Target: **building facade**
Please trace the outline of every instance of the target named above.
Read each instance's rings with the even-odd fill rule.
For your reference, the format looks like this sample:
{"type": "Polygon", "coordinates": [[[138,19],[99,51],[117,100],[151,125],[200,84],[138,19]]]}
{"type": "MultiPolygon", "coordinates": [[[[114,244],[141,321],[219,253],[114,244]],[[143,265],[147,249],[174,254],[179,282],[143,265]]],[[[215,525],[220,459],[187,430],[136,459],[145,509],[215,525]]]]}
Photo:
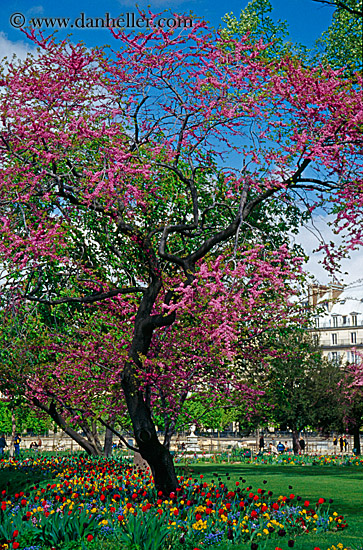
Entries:
{"type": "Polygon", "coordinates": [[[312,285],[309,289],[309,306],[315,310],[315,326],[312,330],[313,335],[319,342],[323,355],[336,362],[355,364],[360,361],[359,351],[363,354],[363,285],[347,287],[336,285],[323,286],[319,285],[312,285]]]}

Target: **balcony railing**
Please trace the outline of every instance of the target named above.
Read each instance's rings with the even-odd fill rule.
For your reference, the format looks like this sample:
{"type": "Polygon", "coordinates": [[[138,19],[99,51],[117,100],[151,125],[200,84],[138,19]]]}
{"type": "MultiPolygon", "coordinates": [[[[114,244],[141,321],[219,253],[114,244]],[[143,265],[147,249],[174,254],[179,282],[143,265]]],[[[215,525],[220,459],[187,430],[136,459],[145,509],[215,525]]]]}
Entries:
{"type": "Polygon", "coordinates": [[[331,339],[320,339],[320,346],[324,347],[324,348],[328,347],[334,349],[332,348],[347,347],[351,348],[356,347],[362,347],[363,345],[363,338],[357,338],[356,343],[352,343],[350,338],[338,338],[336,343],[333,343],[331,339]]]}
{"type": "Polygon", "coordinates": [[[333,325],[332,321],[324,321],[321,319],[319,319],[319,326],[317,326],[313,327],[317,329],[326,328],[336,329],[353,328],[351,329],[356,328],[363,327],[363,321],[356,324],[351,324],[353,323],[348,322],[344,324],[339,324],[338,326],[334,325],[333,325]]]}

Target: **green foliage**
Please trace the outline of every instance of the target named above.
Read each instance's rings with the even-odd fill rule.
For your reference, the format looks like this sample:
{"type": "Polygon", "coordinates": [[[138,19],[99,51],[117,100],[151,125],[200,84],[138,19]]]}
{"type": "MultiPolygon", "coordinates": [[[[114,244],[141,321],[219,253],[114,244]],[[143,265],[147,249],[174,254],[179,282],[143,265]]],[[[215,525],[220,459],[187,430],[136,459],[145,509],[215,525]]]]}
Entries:
{"type": "Polygon", "coordinates": [[[98,519],[96,515],[90,515],[87,509],[77,513],[72,513],[68,514],[69,509],[65,508],[62,513],[58,512],[51,514],[47,517],[43,514],[36,524],[31,521],[24,521],[20,514],[13,516],[1,511],[0,534],[0,539],[7,540],[11,540],[14,530],[17,529],[21,534],[21,542],[26,543],[56,546],[63,545],[67,545],[73,541],[78,541],[90,534],[95,534],[100,528],[98,525],[98,519]]]}
{"type": "Polygon", "coordinates": [[[117,538],[125,550],[160,550],[169,533],[168,527],[162,520],[159,515],[149,510],[149,513],[135,514],[129,514],[126,520],[120,522],[120,527],[117,531],[117,538]]]}
{"type": "Polygon", "coordinates": [[[35,541],[44,543],[57,545],[61,543],[67,543],[79,540],[89,534],[94,534],[99,528],[97,524],[99,520],[95,514],[91,516],[87,510],[77,513],[68,514],[68,510],[64,508],[63,513],[57,513],[50,515],[46,519],[42,518],[42,523],[37,526],[33,527],[34,537],[35,541]]]}
{"type": "Polygon", "coordinates": [[[287,22],[279,20],[275,22],[271,16],[273,11],[270,0],[251,0],[241,12],[239,19],[232,13],[227,14],[223,19],[226,24],[225,34],[245,36],[249,32],[249,41],[255,42],[261,39],[268,46],[264,53],[264,58],[269,61],[286,55],[296,56],[313,66],[329,66],[336,69],[345,68],[348,76],[357,71],[362,71],[362,0],[345,0],[341,2],[332,0],[331,5],[336,5],[331,24],[328,28],[310,49],[303,45],[291,42],[287,22]]]}
{"type": "Polygon", "coordinates": [[[361,13],[360,17],[336,3],[337,7],[333,14],[332,23],[328,29],[317,42],[317,46],[319,50],[319,59],[325,64],[327,64],[334,68],[339,68],[346,67],[346,73],[351,74],[357,71],[362,71],[362,66],[363,46],[362,39],[363,35],[362,30],[362,0],[344,0],[344,5],[361,13]]]}
{"type": "Polygon", "coordinates": [[[302,329],[291,327],[286,329],[267,334],[258,342],[265,350],[265,365],[251,363],[245,366],[249,376],[255,381],[259,381],[265,392],[258,406],[259,413],[255,417],[255,425],[265,426],[272,422],[299,431],[309,426],[325,429],[336,427],[342,419],[342,408],[339,399],[339,384],[342,378],[342,373],[340,367],[323,359],[319,346],[311,340],[310,335],[302,329]]]}
{"type": "Polygon", "coordinates": [[[178,421],[178,426],[189,426],[192,422],[196,422],[203,429],[223,430],[228,424],[236,419],[236,410],[225,405],[220,402],[216,402],[211,399],[202,399],[197,394],[190,397],[185,403],[183,412],[178,421]]]}
{"type": "Polygon", "coordinates": [[[270,60],[288,53],[300,56],[305,55],[307,51],[305,47],[299,44],[293,44],[289,39],[288,25],[286,21],[278,20],[276,23],[271,16],[273,9],[269,0],[251,0],[241,12],[239,19],[232,13],[227,14],[223,19],[227,26],[226,34],[239,35],[243,36],[249,33],[249,40],[253,43],[262,40],[264,44],[270,45],[264,52],[264,56],[266,60],[270,60]]]}
{"type": "Polygon", "coordinates": [[[30,431],[37,435],[47,432],[52,426],[52,422],[46,415],[36,412],[30,408],[26,402],[19,402],[14,405],[14,402],[0,401],[0,433],[11,434],[12,428],[12,421],[11,417],[13,408],[14,408],[16,428],[18,432],[30,431]]]}

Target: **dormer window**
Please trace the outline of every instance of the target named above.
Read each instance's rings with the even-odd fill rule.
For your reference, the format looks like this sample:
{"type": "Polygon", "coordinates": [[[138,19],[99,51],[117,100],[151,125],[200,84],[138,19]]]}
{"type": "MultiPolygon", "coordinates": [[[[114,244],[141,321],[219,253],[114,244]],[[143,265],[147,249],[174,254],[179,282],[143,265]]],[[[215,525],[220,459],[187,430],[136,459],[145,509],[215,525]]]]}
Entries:
{"type": "Polygon", "coordinates": [[[353,314],[352,315],[352,326],[357,326],[358,322],[357,324],[357,315],[353,314]]]}
{"type": "Polygon", "coordinates": [[[342,324],[345,325],[347,324],[347,316],[342,316],[342,324]]]}
{"type": "Polygon", "coordinates": [[[338,327],[338,318],[337,316],[333,316],[333,327],[338,327]]]}

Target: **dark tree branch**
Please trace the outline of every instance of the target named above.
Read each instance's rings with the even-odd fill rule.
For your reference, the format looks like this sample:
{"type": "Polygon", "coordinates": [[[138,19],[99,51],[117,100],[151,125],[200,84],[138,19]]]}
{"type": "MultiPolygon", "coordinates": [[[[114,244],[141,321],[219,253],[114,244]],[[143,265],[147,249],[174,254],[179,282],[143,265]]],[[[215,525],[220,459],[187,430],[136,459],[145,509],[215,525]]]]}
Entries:
{"type": "Polygon", "coordinates": [[[126,439],[115,429],[111,425],[104,421],[100,418],[98,418],[98,420],[102,425],[108,429],[122,441],[126,447],[135,452],[139,453],[140,451],[138,448],[134,447],[128,443],[126,439]]]}
{"type": "Polygon", "coordinates": [[[55,305],[65,303],[92,303],[116,296],[121,294],[142,293],[145,291],[145,288],[139,287],[118,288],[107,292],[98,292],[94,294],[81,297],[66,297],[53,300],[49,299],[41,298],[34,296],[34,295],[39,288],[37,287],[33,292],[22,297],[26,299],[32,301],[50,305],[55,305]]]}
{"type": "Polygon", "coordinates": [[[352,14],[362,18],[363,16],[363,7],[360,11],[355,9],[351,7],[341,0],[312,0],[315,2],[327,5],[333,6],[346,11],[352,14]]]}

